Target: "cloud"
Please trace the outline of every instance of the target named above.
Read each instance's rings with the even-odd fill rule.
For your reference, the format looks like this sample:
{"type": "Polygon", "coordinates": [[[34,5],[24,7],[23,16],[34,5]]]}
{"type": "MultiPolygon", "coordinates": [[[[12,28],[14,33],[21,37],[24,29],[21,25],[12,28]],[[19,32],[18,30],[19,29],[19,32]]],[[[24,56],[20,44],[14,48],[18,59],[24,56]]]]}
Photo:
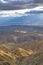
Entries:
{"type": "Polygon", "coordinates": [[[9,3],[20,2],[21,2],[24,3],[22,2],[29,3],[27,2],[34,3],[43,3],[43,0],[0,0],[0,3],[5,3],[3,4],[9,3]]]}
{"type": "Polygon", "coordinates": [[[34,1],[36,0],[0,0],[0,10],[14,10],[27,8],[31,8],[35,7],[39,5],[40,5],[42,4],[37,4],[35,3],[34,5],[34,1]]]}
{"type": "Polygon", "coordinates": [[[26,9],[23,9],[21,10],[10,10],[4,11],[0,11],[0,17],[17,17],[24,16],[26,14],[24,13],[30,10],[26,9]]]}
{"type": "MultiPolygon", "coordinates": [[[[32,4],[30,4],[28,3],[34,1],[32,0],[0,0],[0,10],[15,10],[20,9],[29,8],[36,7],[32,4]]],[[[37,5],[36,4],[36,6],[37,6],[37,5]]]]}
{"type": "Polygon", "coordinates": [[[43,3],[43,0],[0,0],[0,2],[5,3],[16,2],[14,1],[19,2],[28,2],[39,3],[43,3]]]}
{"type": "Polygon", "coordinates": [[[7,3],[18,2],[32,2],[34,0],[0,0],[1,3],[7,3]]]}
{"type": "Polygon", "coordinates": [[[8,3],[8,2],[4,0],[0,0],[1,3],[8,3]]]}
{"type": "Polygon", "coordinates": [[[43,6],[39,6],[31,9],[27,9],[15,10],[9,10],[5,11],[5,10],[0,11],[0,17],[16,17],[27,16],[31,13],[29,12],[34,12],[30,14],[32,15],[35,14],[34,11],[37,12],[37,10],[40,14],[41,11],[43,14],[43,6]],[[27,14],[27,12],[28,12],[28,13],[27,14]]]}

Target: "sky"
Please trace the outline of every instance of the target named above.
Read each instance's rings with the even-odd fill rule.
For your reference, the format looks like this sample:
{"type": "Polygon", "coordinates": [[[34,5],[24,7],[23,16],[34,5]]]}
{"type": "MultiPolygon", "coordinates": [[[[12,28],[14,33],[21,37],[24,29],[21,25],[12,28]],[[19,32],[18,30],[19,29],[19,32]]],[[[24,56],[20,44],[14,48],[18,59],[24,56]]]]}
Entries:
{"type": "Polygon", "coordinates": [[[43,0],[0,0],[0,10],[14,10],[27,8],[32,8],[37,6],[41,4],[42,2],[43,4],[43,0]],[[35,2],[36,2],[36,3],[35,4],[35,2]],[[37,4],[38,3],[40,4],[37,4]]]}
{"type": "Polygon", "coordinates": [[[42,5],[43,1],[43,0],[0,0],[0,25],[10,24],[14,23],[19,24],[17,23],[28,24],[43,24],[43,3],[42,5]],[[40,3],[37,3],[38,1],[40,3]],[[36,3],[34,3],[35,1],[36,3]],[[16,2],[15,3],[15,1],[16,1],[16,2]],[[24,2],[26,3],[23,3],[24,2]]]}
{"type": "Polygon", "coordinates": [[[33,2],[33,0],[0,0],[0,10],[13,10],[17,9],[15,10],[20,9],[32,7],[29,3],[33,2]]]}
{"type": "Polygon", "coordinates": [[[10,25],[19,24],[23,24],[30,25],[28,24],[33,25],[42,25],[43,23],[43,6],[37,6],[37,7],[29,9],[25,9],[15,10],[6,10],[8,11],[4,10],[0,11],[0,26],[3,25],[10,25]]]}
{"type": "Polygon", "coordinates": [[[14,2],[17,1],[15,2],[19,1],[30,2],[34,0],[0,0],[1,3],[9,3],[14,2]]]}
{"type": "Polygon", "coordinates": [[[40,2],[38,3],[43,3],[43,0],[0,0],[0,3],[11,3],[16,1],[17,2],[38,2],[36,3],[40,2]]]}

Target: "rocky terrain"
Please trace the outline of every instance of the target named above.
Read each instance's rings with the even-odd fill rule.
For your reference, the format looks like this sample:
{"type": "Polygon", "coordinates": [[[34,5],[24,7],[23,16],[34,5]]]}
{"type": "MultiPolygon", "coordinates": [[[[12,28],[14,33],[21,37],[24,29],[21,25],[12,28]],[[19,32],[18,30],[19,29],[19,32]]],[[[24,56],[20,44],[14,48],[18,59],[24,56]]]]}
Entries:
{"type": "Polygon", "coordinates": [[[15,26],[1,27],[0,28],[0,65],[43,65],[43,27],[39,26],[41,27],[37,26],[39,27],[35,26],[21,26],[17,25],[15,26]]]}

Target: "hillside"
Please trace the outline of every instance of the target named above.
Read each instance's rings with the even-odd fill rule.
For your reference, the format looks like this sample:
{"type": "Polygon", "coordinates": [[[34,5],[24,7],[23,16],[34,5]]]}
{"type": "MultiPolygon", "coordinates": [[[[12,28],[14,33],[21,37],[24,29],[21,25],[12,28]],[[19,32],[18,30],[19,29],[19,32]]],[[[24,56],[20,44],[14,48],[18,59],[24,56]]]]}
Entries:
{"type": "MultiPolygon", "coordinates": [[[[20,45],[19,46],[15,48],[13,47],[13,49],[11,50],[12,47],[10,47],[10,49],[9,49],[9,44],[5,46],[2,44],[2,46],[0,47],[0,64],[4,65],[4,62],[6,65],[18,65],[19,64],[19,65],[30,65],[31,64],[31,65],[43,65],[43,41],[40,42],[41,41],[34,42],[30,44],[22,44],[21,46],[20,45]],[[6,46],[8,46],[8,50],[6,46]],[[1,48],[1,47],[3,47],[1,48]],[[22,47],[20,48],[20,47],[22,47]],[[2,63],[1,63],[2,62],[2,63]],[[8,63],[8,64],[7,63],[8,63]]],[[[12,46],[14,45],[12,44],[12,46]]]]}
{"type": "Polygon", "coordinates": [[[3,27],[5,26],[1,27],[0,28],[0,65],[43,65],[43,27],[35,26],[26,26],[16,25],[14,26],[7,26],[3,27]]]}

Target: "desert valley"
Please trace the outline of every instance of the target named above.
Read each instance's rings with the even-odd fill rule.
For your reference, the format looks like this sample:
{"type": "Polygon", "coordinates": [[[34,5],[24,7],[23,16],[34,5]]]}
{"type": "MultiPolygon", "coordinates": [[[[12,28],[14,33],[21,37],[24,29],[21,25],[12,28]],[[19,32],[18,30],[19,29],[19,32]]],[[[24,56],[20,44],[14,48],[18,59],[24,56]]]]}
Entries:
{"type": "Polygon", "coordinates": [[[43,27],[39,26],[34,26],[20,25],[12,25],[8,26],[0,26],[0,65],[43,65],[43,27]]]}

